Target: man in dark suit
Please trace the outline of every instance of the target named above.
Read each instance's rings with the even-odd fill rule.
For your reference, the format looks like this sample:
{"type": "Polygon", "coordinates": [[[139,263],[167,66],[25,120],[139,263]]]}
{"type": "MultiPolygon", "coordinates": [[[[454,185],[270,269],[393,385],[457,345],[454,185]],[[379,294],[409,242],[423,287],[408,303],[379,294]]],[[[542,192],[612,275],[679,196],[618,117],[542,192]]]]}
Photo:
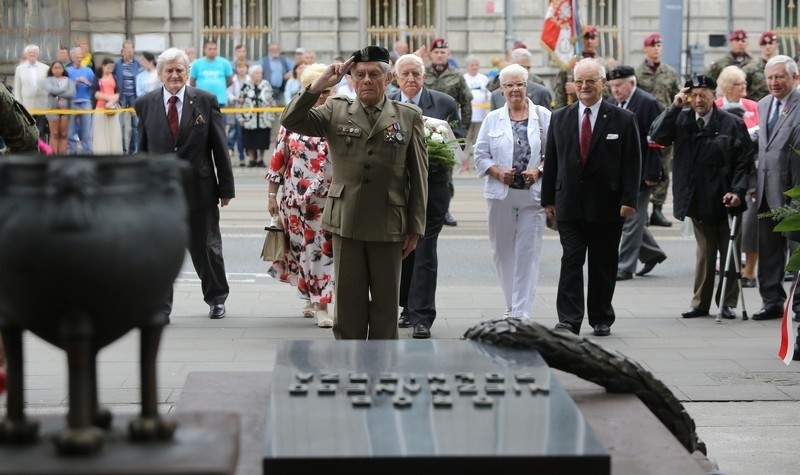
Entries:
{"type": "Polygon", "coordinates": [[[626,219],[623,227],[619,253],[619,262],[616,281],[631,279],[635,273],[640,276],[646,275],[658,264],[666,260],[666,255],[647,228],[647,208],[652,187],[659,183],[661,178],[662,162],[661,149],[651,145],[648,135],[651,124],[661,111],[658,101],[650,94],[638,87],[634,69],[629,66],[619,66],[607,73],[612,95],[607,102],[632,112],[636,115],[639,132],[639,138],[642,160],[642,175],[636,209],[642,211],[626,219]],[[645,265],[640,272],[636,272],[637,259],[645,265]]]}
{"type": "MultiPolygon", "coordinates": [[[[526,93],[528,98],[535,104],[551,110],[552,96],[549,90],[543,85],[531,80],[532,73],[527,82],[526,93]]],[[[523,48],[519,48],[512,51],[511,56],[511,64],[518,64],[526,69],[531,70],[533,62],[533,57],[530,51],[523,48]]],[[[491,93],[491,111],[504,106],[506,101],[501,89],[498,87],[491,93]]]]}
{"type": "Polygon", "coordinates": [[[556,304],[559,322],[555,327],[578,334],[584,317],[583,265],[588,252],[588,318],[596,336],[608,336],[615,317],[612,302],[616,281],[619,241],[624,220],[636,213],[641,164],[638,126],[633,113],[603,101],[602,96],[606,81],[605,67],[593,58],[586,58],[575,64],[574,83],[578,90],[578,101],[553,113],[547,137],[541,202],[549,218],[557,221],[563,251],[556,304]]]}
{"type": "MultiPolygon", "coordinates": [[[[425,234],[421,237],[414,252],[403,260],[400,293],[400,305],[403,309],[400,315],[399,324],[400,328],[413,327],[412,337],[417,338],[429,338],[431,327],[436,316],[435,297],[438,267],[437,244],[449,205],[450,197],[448,186],[448,169],[443,165],[429,162],[425,234]]],[[[420,56],[410,54],[399,57],[395,64],[395,72],[399,90],[393,94],[389,95],[390,99],[417,105],[422,111],[422,115],[455,123],[453,130],[457,138],[464,138],[463,126],[459,118],[458,106],[454,99],[447,94],[424,87],[425,66],[420,56]]]]}
{"type": "Polygon", "coordinates": [[[280,120],[286,130],[327,139],[333,167],[331,183],[323,216],[323,228],[332,233],[335,277],[335,312],[333,332],[336,339],[398,339],[397,315],[402,259],[412,252],[424,231],[427,196],[427,156],[421,112],[416,106],[387,99],[385,89],[391,81],[388,50],[379,46],[369,46],[355,52],[345,63],[332,63],[318,78],[291,101],[280,120]],[[337,86],[345,74],[350,74],[357,96],[354,100],[344,95],[330,97],[322,106],[314,107],[321,91],[337,86]]]}
{"type": "MultiPolygon", "coordinates": [[[[139,122],[139,151],[143,153],[175,153],[179,159],[186,160],[191,166],[190,175],[185,182],[187,202],[189,208],[190,244],[189,250],[195,269],[200,277],[204,300],[210,307],[209,318],[222,319],[226,314],[225,304],[229,291],[223,259],[218,204],[226,207],[234,196],[234,182],[224,129],[224,123],[216,97],[209,93],[187,85],[189,74],[189,59],[182,50],[170,48],[158,57],[157,71],[164,86],[137,99],[135,107],[139,122]]],[[[166,312],[167,318],[171,311],[172,295],[169,295],[166,312]]]]}
{"type": "MultiPolygon", "coordinates": [[[[707,317],[715,292],[715,266],[717,254],[723,264],[730,241],[729,212],[741,213],[746,207],[744,197],[748,187],[748,177],[753,165],[753,149],[750,137],[741,119],[717,108],[714,102],[717,85],[714,79],[701,75],[690,79],[675,97],[673,104],[659,115],[651,125],[650,134],[653,141],[664,146],[674,144],[673,167],[673,213],[679,221],[691,217],[697,246],[694,287],[691,307],[682,313],[683,318],[707,317]],[[691,108],[683,108],[691,97],[691,108]]],[[[734,319],[739,292],[734,279],[719,302],[721,318],[734,319]]],[[[722,271],[715,293],[719,296],[723,279],[722,271]]],[[[736,232],[740,237],[741,227],[736,232]]],[[[740,258],[734,253],[733,259],[740,258]]]]}

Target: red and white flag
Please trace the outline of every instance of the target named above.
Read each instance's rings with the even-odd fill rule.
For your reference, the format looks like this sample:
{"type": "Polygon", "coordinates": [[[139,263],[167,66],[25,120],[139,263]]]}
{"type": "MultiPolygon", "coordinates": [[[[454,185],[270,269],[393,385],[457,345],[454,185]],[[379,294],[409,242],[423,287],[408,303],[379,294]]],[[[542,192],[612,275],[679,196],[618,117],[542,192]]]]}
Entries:
{"type": "Polygon", "coordinates": [[[791,288],[784,312],[781,324],[781,336],[780,345],[778,353],[778,357],[787,365],[793,360],[794,350],[794,342],[795,338],[794,334],[792,320],[789,316],[793,305],[794,293],[800,278],[800,273],[795,278],[791,288]]]}
{"type": "Polygon", "coordinates": [[[580,28],[579,23],[578,0],[550,0],[541,37],[541,45],[550,52],[555,62],[562,68],[567,68],[576,55],[576,44],[579,44],[578,37],[580,28]]]}

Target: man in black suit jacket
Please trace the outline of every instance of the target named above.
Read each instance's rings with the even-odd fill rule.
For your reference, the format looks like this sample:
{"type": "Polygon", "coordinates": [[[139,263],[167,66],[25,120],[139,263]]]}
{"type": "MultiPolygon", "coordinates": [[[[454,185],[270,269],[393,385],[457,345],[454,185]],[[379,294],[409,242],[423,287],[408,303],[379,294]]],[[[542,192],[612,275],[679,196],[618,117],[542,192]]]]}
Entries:
{"type": "MultiPolygon", "coordinates": [[[[234,198],[234,182],[221,113],[216,97],[209,93],[187,85],[189,74],[189,59],[182,50],[170,48],[159,56],[157,70],[164,87],[141,96],[134,105],[139,119],[139,151],[143,153],[175,153],[179,159],[186,160],[191,166],[190,175],[185,182],[187,202],[189,208],[190,244],[189,252],[200,279],[205,302],[210,306],[209,317],[213,319],[225,318],[226,313],[225,304],[229,291],[222,252],[218,203],[224,207],[234,198]],[[173,131],[171,117],[175,108],[177,130],[173,131]]],[[[172,295],[170,294],[166,307],[167,318],[171,311],[172,295]]]]}
{"type": "MultiPolygon", "coordinates": [[[[650,126],[661,111],[660,104],[652,95],[638,87],[634,69],[629,66],[618,66],[608,73],[612,96],[607,101],[612,104],[633,112],[636,116],[639,130],[639,138],[642,160],[642,174],[637,204],[637,210],[646,210],[648,205],[652,188],[661,181],[662,165],[661,149],[650,145],[648,134],[650,126]]],[[[647,212],[642,212],[626,219],[623,227],[619,253],[619,262],[616,281],[632,279],[634,274],[641,276],[648,274],[655,266],[666,259],[666,254],[658,245],[653,236],[647,228],[647,212]],[[636,272],[637,259],[645,265],[640,272],[636,272]]]]}
{"type": "Polygon", "coordinates": [[[635,114],[613,105],[601,100],[606,81],[605,68],[593,58],[585,58],[576,64],[574,74],[579,101],[553,113],[547,137],[541,202],[549,218],[557,220],[563,252],[557,298],[558,328],[578,334],[584,317],[583,266],[588,251],[588,318],[596,336],[608,336],[615,317],[612,301],[615,287],[619,242],[624,219],[635,214],[641,174],[639,135],[635,114]]]}
{"type": "MultiPolygon", "coordinates": [[[[399,321],[400,328],[413,327],[412,336],[416,338],[429,338],[431,327],[436,316],[435,295],[437,282],[438,262],[437,250],[438,236],[443,226],[450,199],[448,184],[448,169],[440,164],[429,164],[428,177],[428,199],[426,209],[426,221],[425,234],[419,239],[416,249],[403,261],[400,294],[400,304],[403,309],[399,321]]],[[[457,123],[453,130],[457,138],[464,138],[463,126],[459,118],[458,106],[454,99],[446,94],[423,87],[425,70],[424,64],[419,56],[410,54],[399,57],[395,64],[395,70],[399,91],[389,95],[390,99],[405,102],[412,102],[417,105],[425,116],[457,123]]]]}

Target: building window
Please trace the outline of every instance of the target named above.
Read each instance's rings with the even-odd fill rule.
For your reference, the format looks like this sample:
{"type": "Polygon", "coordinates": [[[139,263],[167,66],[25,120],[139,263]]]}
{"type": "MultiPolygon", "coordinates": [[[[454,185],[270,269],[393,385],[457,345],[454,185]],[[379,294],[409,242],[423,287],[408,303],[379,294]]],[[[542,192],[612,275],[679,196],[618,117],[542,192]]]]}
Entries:
{"type": "Polygon", "coordinates": [[[245,45],[249,59],[256,59],[267,55],[267,48],[271,40],[272,0],[203,0],[203,26],[202,30],[203,42],[213,40],[217,42],[219,49],[219,55],[228,58],[233,58],[235,46],[239,44],[245,45]]]}
{"type": "Polygon", "coordinates": [[[591,24],[597,26],[600,33],[600,42],[598,48],[598,54],[603,57],[608,58],[622,58],[619,31],[619,17],[620,13],[618,0],[586,0],[587,15],[583,18],[585,25],[591,24]]]}
{"type": "Polygon", "coordinates": [[[25,0],[7,0],[0,3],[0,35],[3,39],[3,47],[0,53],[0,62],[16,66],[24,52],[25,45],[34,44],[40,47],[40,60],[48,63],[54,61],[58,48],[64,46],[69,48],[73,46],[69,40],[69,2],[65,0],[41,0],[33,2],[25,0]]]}
{"type": "Polygon", "coordinates": [[[428,45],[438,35],[436,26],[438,5],[436,0],[370,0],[368,4],[368,15],[369,23],[367,31],[370,44],[381,45],[392,51],[395,41],[404,40],[409,44],[409,50],[413,51],[424,45],[428,45]]]}
{"type": "Polygon", "coordinates": [[[797,2],[794,0],[773,0],[772,27],[778,37],[779,46],[778,53],[790,56],[794,56],[798,53],[797,46],[800,35],[798,16],[797,2]]]}

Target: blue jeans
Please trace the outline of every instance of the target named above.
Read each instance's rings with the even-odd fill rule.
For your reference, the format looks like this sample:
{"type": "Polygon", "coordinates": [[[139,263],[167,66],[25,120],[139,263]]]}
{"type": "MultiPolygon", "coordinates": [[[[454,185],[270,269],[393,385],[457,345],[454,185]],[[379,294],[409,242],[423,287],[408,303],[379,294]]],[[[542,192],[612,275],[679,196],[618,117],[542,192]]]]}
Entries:
{"type": "MultiPolygon", "coordinates": [[[[124,112],[119,114],[120,125],[121,129],[123,154],[132,154],[136,153],[138,145],[138,117],[135,113],[124,112]]],[[[133,107],[136,97],[134,96],[120,96],[119,102],[121,108],[133,107]]]]}
{"type": "Polygon", "coordinates": [[[243,141],[242,130],[242,126],[235,119],[234,122],[230,127],[228,137],[228,149],[233,150],[235,145],[239,157],[239,161],[245,161],[245,153],[243,141]]]}
{"type": "MultiPolygon", "coordinates": [[[[82,154],[92,154],[93,128],[93,118],[92,114],[76,114],[70,116],[68,131],[68,154],[73,155],[77,153],[78,144],[80,141],[82,154]]],[[[76,110],[91,110],[91,101],[86,101],[74,102],[73,100],[72,108],[76,110]]]]}

